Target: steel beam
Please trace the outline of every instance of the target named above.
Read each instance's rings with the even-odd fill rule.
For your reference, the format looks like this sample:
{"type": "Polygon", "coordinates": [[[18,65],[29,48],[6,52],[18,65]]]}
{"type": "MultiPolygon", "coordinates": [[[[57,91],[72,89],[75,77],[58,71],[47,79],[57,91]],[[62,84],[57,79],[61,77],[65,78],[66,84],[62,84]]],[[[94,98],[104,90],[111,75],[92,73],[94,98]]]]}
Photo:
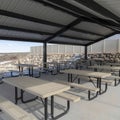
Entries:
{"type": "MultiPolygon", "coordinates": [[[[15,31],[22,32],[35,34],[46,35],[53,35],[53,33],[40,31],[32,30],[21,28],[11,27],[0,25],[0,29],[5,30],[15,31]]],[[[84,41],[85,40],[90,41],[94,41],[91,39],[87,39],[78,37],[74,37],[66,35],[60,35],[60,37],[62,37],[70,39],[74,39],[84,41]]]]}
{"type": "MultiPolygon", "coordinates": [[[[40,19],[28,16],[16,13],[3,10],[0,10],[0,15],[3,15],[8,17],[12,17],[18,19],[29,21],[33,22],[47,25],[57,27],[61,27],[59,28],[64,27],[66,26],[58,23],[56,23],[45,20],[40,19]]],[[[86,30],[82,30],[75,28],[70,29],[77,32],[82,32],[95,35],[102,36],[101,34],[92,32],[86,30]]],[[[1,26],[2,28],[4,27],[2,26],[1,26]]]]}
{"type": "Polygon", "coordinates": [[[77,28],[73,27],[75,28],[71,28],[71,30],[78,32],[84,33],[87,34],[95,35],[100,36],[104,36],[104,35],[99,33],[86,30],[84,30],[77,28]]]}
{"type": "Polygon", "coordinates": [[[52,35],[54,33],[45,32],[37,30],[32,30],[24,28],[12,27],[10,26],[0,25],[0,29],[5,30],[15,31],[20,32],[30,33],[34,34],[47,35],[52,35]]]}
{"type": "Polygon", "coordinates": [[[11,37],[0,36],[1,41],[2,40],[15,41],[30,42],[36,42],[41,43],[39,42],[43,42],[45,41],[38,39],[40,40],[38,40],[31,38],[23,38],[11,37]]]}
{"type": "Polygon", "coordinates": [[[93,0],[88,0],[90,1],[86,0],[74,0],[77,2],[81,4],[94,11],[102,15],[111,19],[115,20],[120,23],[120,17],[117,16],[111,12],[107,9],[100,5],[96,2],[93,0]]]}
{"type": "Polygon", "coordinates": [[[66,45],[64,44],[69,45],[82,46],[86,46],[88,44],[84,44],[77,42],[79,43],[69,42],[71,43],[67,42],[65,42],[61,41],[63,42],[59,41],[52,41],[49,43],[55,44],[59,44],[66,45]]]}
{"type": "Polygon", "coordinates": [[[52,4],[52,3],[58,5],[56,6],[61,6],[62,8],[66,8],[68,10],[72,11],[74,13],[78,14],[80,16],[84,16],[88,19],[92,21],[98,22],[97,23],[97,24],[107,27],[110,29],[113,29],[111,28],[115,25],[117,28],[118,26],[119,28],[120,24],[118,24],[110,20],[109,21],[104,19],[99,19],[101,20],[95,19],[98,17],[90,13],[75,6],[65,1],[61,0],[62,1],[54,0],[47,0],[48,2],[52,4]],[[106,23],[104,23],[106,24],[102,23],[102,20],[106,21],[106,23]],[[110,22],[113,24],[108,23],[110,22]]]}
{"type": "Polygon", "coordinates": [[[4,10],[0,9],[0,15],[1,15],[14,18],[24,20],[33,22],[43,24],[49,25],[53,26],[62,27],[62,25],[55,23],[45,20],[44,20],[37,18],[25,15],[17,13],[4,10]]]}
{"type": "Polygon", "coordinates": [[[44,41],[49,42],[54,38],[60,35],[69,29],[73,27],[82,21],[81,17],[79,18],[78,18],[69,24],[58,31],[53,35],[49,37],[44,41]]]}
{"type": "Polygon", "coordinates": [[[67,10],[65,9],[50,3],[48,1],[44,0],[31,0],[33,1],[44,5],[55,9],[55,10],[59,10],[66,13],[71,15],[75,17],[79,17],[79,15],[76,15],[78,14],[71,12],[73,11],[67,10]]]}
{"type": "MultiPolygon", "coordinates": [[[[0,40],[5,40],[12,41],[16,41],[29,42],[36,42],[41,43],[39,42],[44,43],[44,41],[42,40],[38,40],[27,38],[20,38],[12,37],[8,37],[0,36],[0,40]]],[[[85,46],[87,44],[81,44],[72,42],[68,43],[69,42],[64,42],[54,41],[56,42],[53,41],[49,43],[58,44],[63,44],[74,45],[78,45],[85,46]]],[[[91,42],[92,42],[92,41],[91,40],[91,42]]]]}
{"type": "Polygon", "coordinates": [[[95,41],[93,39],[83,38],[71,36],[65,35],[60,35],[60,37],[64,37],[65,38],[77,40],[84,41],[92,41],[90,42],[95,41]]]}
{"type": "MultiPolygon", "coordinates": [[[[11,30],[21,32],[32,33],[44,35],[51,35],[54,33],[39,31],[41,30],[31,30],[26,28],[22,28],[14,27],[10,26],[0,25],[0,29],[9,30],[11,30]]],[[[73,28],[70,30],[77,32],[88,34],[92,35],[103,36],[103,35],[98,33],[92,32],[86,30],[76,29],[78,28],[73,28]]],[[[61,26],[64,27],[64,25],[61,26]]]]}
{"type": "Polygon", "coordinates": [[[95,43],[105,39],[110,37],[116,34],[118,34],[118,32],[112,32],[114,33],[110,33],[110,34],[98,39],[95,41],[88,44],[86,45],[88,46],[95,43]]]}
{"type": "MultiPolygon", "coordinates": [[[[37,2],[41,4],[41,3],[52,8],[56,9],[71,15],[75,17],[81,17],[79,16],[84,17],[81,15],[87,12],[85,11],[81,10],[83,9],[77,8],[74,6],[70,4],[66,6],[66,4],[69,4],[67,2],[60,0],[62,1],[52,0],[48,0],[44,1],[38,0],[32,0],[36,2],[37,2]],[[80,15],[80,10],[82,12],[80,15]],[[65,3],[62,3],[63,2],[65,3]]],[[[86,19],[84,16],[85,20],[84,21],[88,20],[92,22],[95,22],[100,25],[113,30],[116,31],[120,31],[120,30],[118,30],[114,28],[112,28],[111,24],[107,25],[106,24],[108,23],[105,24],[100,21],[104,20],[102,19],[98,21],[96,20],[96,16],[92,17],[90,17],[86,19]]],[[[90,15],[85,16],[87,17],[90,15]]],[[[107,19],[106,22],[108,22],[107,19]]],[[[92,13],[91,15],[93,16],[92,13]]]]}

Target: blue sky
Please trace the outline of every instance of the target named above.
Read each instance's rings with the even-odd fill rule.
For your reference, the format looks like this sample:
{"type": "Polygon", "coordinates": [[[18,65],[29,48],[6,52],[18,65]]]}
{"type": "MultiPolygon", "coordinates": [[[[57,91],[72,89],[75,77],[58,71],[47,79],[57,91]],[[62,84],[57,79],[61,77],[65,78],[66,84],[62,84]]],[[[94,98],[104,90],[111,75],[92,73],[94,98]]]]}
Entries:
{"type": "Polygon", "coordinates": [[[17,52],[29,52],[30,51],[30,47],[35,46],[39,46],[43,44],[40,43],[26,42],[10,41],[0,40],[0,53],[4,53],[17,52]]]}
{"type": "MultiPolygon", "coordinates": [[[[0,40],[0,53],[4,53],[19,52],[30,52],[30,47],[35,46],[39,46],[43,44],[41,43],[27,42],[22,42],[14,41],[10,41],[0,40]]],[[[114,36],[107,39],[116,39],[120,38],[120,35],[116,35],[114,36]]]]}

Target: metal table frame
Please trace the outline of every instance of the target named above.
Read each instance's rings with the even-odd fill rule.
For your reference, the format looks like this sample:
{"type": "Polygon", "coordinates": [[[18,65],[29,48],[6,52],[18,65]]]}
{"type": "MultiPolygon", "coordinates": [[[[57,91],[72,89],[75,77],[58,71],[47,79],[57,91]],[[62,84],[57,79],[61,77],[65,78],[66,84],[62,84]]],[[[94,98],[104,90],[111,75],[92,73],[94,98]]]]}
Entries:
{"type": "MultiPolygon", "coordinates": [[[[107,83],[105,83],[105,90],[102,91],[101,86],[101,78],[97,78],[97,86],[95,87],[99,88],[99,94],[102,94],[106,92],[107,90],[107,83]]],[[[68,73],[68,82],[73,82],[73,74],[72,73],[68,73]]],[[[88,96],[89,100],[93,99],[97,97],[98,91],[96,94],[93,98],[89,97],[92,95],[90,95],[90,91],[88,91],[88,96]]],[[[75,75],[79,77],[81,75],[75,75]]],[[[92,76],[87,76],[90,78],[92,76]]],[[[78,82],[79,84],[79,80],[78,78],[78,82]]]]}
{"type": "MultiPolygon", "coordinates": [[[[18,104],[19,99],[22,103],[26,103],[31,102],[39,98],[40,98],[42,102],[44,105],[44,119],[47,120],[48,120],[48,97],[42,98],[37,96],[31,99],[25,100],[24,99],[24,93],[26,92],[28,91],[26,91],[19,87],[19,88],[15,86],[14,85],[15,89],[15,104],[18,104]],[[19,91],[17,90],[20,90],[20,94],[19,96],[19,91]]],[[[67,101],[67,106],[66,110],[62,113],[56,116],[54,116],[54,95],[49,96],[51,97],[51,118],[55,120],[65,115],[65,113],[66,115],[69,110],[70,108],[70,101],[67,101]]]]}

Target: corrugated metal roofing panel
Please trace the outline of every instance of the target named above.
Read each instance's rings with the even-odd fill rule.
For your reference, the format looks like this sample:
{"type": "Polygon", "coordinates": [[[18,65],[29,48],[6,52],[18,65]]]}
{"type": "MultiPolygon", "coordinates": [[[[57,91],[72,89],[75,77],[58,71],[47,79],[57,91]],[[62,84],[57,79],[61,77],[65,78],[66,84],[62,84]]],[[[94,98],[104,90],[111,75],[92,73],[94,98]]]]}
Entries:
{"type": "Polygon", "coordinates": [[[32,30],[38,30],[39,31],[40,30],[41,31],[53,33],[57,32],[60,28],[47,25],[43,24],[42,24],[31,22],[24,20],[17,19],[9,17],[4,16],[0,16],[0,25],[13,26],[13,27],[24,28],[32,30]]]}
{"type": "Polygon", "coordinates": [[[0,0],[1,9],[13,12],[19,13],[25,15],[31,16],[37,18],[39,18],[45,20],[51,21],[57,23],[63,24],[65,25],[73,21],[74,19],[75,21],[75,17],[72,16],[68,14],[58,10],[55,10],[55,9],[44,5],[31,0],[0,0]]]}
{"type": "MultiPolygon", "coordinates": [[[[40,4],[34,1],[30,0],[0,0],[0,9],[1,9],[18,13],[29,16],[45,20],[50,21],[61,24],[66,25],[67,25],[71,22],[76,19],[76,18],[71,15],[69,15],[66,13],[42,4],[40,4]]],[[[34,30],[46,32],[55,33],[61,29],[60,27],[54,27],[52,26],[39,23],[27,21],[28,20],[22,20],[14,18],[2,16],[0,16],[0,25],[2,25],[20,28],[24,28],[32,30],[34,30]]],[[[102,34],[103,35],[110,35],[108,34],[113,33],[113,31],[100,25],[94,23],[86,22],[81,22],[81,23],[75,26],[75,28],[76,28],[102,34]]],[[[5,36],[25,38],[30,38],[40,40],[38,39],[43,39],[43,40],[49,36],[42,36],[38,34],[27,33],[11,31],[0,30],[0,34],[1,36],[5,36]]],[[[96,40],[102,37],[96,35],[83,33],[77,32],[70,30],[68,30],[61,35],[64,35],[74,37],[87,39],[92,40],[96,40]]],[[[53,42],[57,42],[59,39],[59,42],[73,43],[77,44],[82,44],[86,45],[86,44],[91,42],[89,41],[85,41],[73,39],[69,39],[60,37],[57,37],[53,39],[53,42]]],[[[68,2],[78,7],[95,15],[100,17],[105,18],[99,14],[80,4],[76,4],[76,2],[72,0],[65,0],[68,2]]],[[[110,8],[114,9],[113,12],[115,11],[118,15],[117,10],[120,10],[116,8],[115,9],[113,7],[115,7],[117,3],[117,1],[115,0],[116,2],[114,6],[113,4],[115,3],[110,0],[109,2],[106,0],[95,0],[100,4],[106,6],[108,9],[109,5],[108,7],[109,3],[111,7],[110,8]]],[[[77,13],[75,12],[73,11],[73,13],[77,13]]],[[[68,9],[64,8],[65,9],[67,10],[68,9]]]]}
{"type": "Polygon", "coordinates": [[[47,38],[49,36],[44,35],[34,34],[22,32],[13,31],[7,30],[1,30],[0,28],[0,36],[10,37],[21,38],[29,38],[27,39],[31,38],[34,39],[43,40],[47,38]]]}
{"type": "Polygon", "coordinates": [[[102,26],[95,23],[85,22],[81,22],[81,23],[73,27],[76,28],[86,30],[93,32],[99,33],[103,35],[106,35],[112,33],[113,31],[107,28],[102,26]]]}
{"type": "Polygon", "coordinates": [[[93,0],[95,1],[99,4],[113,13],[120,17],[120,0],[93,0]]]}
{"type": "Polygon", "coordinates": [[[90,42],[91,41],[84,41],[80,40],[72,39],[61,37],[57,37],[53,39],[52,42],[58,41],[61,42],[74,43],[82,44],[86,44],[90,42]]]}
{"type": "Polygon", "coordinates": [[[78,37],[88,39],[95,40],[99,38],[100,38],[100,36],[94,35],[83,33],[77,32],[70,30],[69,30],[65,32],[61,35],[65,35],[75,37],[77,37],[80,38],[78,37]]]}
{"type": "Polygon", "coordinates": [[[75,6],[88,12],[99,17],[104,19],[108,19],[109,18],[105,17],[102,15],[90,9],[79,3],[73,0],[64,0],[71,4],[75,6]]]}

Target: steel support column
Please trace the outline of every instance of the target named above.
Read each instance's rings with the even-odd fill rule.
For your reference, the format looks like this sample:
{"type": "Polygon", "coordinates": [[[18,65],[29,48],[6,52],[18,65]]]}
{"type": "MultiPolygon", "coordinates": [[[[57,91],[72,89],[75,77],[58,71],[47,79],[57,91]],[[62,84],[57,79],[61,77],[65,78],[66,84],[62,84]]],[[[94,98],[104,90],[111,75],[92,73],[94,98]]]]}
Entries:
{"type": "Polygon", "coordinates": [[[47,59],[47,43],[45,43],[47,42],[43,43],[43,67],[46,68],[47,66],[46,67],[47,59]]]}
{"type": "Polygon", "coordinates": [[[85,60],[87,60],[87,46],[85,46],[85,60]]]}

